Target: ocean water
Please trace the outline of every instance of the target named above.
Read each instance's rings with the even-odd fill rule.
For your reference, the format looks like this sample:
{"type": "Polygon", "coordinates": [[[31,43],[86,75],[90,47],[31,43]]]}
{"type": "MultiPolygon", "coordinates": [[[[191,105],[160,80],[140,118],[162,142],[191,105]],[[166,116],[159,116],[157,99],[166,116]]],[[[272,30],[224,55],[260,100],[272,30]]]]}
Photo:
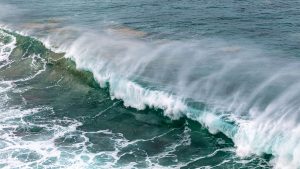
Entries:
{"type": "Polygon", "coordinates": [[[252,1],[221,0],[217,1],[195,1],[177,0],[169,1],[101,0],[59,0],[0,0],[0,168],[81,168],[223,168],[258,168],[295,169],[300,168],[300,46],[300,2],[291,0],[283,1],[274,0],[252,1]]]}

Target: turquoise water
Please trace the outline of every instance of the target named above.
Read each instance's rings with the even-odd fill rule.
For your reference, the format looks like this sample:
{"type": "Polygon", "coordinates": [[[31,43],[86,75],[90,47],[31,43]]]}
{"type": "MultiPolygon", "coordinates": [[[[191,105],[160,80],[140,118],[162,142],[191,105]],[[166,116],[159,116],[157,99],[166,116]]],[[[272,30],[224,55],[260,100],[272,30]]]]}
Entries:
{"type": "Polygon", "coordinates": [[[300,19],[299,1],[264,1],[258,2],[242,1],[105,1],[40,1],[0,0],[0,78],[1,108],[0,168],[299,168],[299,143],[300,87],[299,32],[300,19]]]}

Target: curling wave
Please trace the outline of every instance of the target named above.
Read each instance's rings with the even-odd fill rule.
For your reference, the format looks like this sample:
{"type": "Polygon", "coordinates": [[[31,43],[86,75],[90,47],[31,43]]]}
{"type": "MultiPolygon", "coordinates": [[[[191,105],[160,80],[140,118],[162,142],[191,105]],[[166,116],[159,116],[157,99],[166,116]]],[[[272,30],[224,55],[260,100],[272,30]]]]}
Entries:
{"type": "MultiPolygon", "coordinates": [[[[53,50],[65,52],[65,57],[70,58],[75,62],[78,69],[92,72],[94,77],[99,83],[101,87],[109,87],[111,98],[123,99],[125,105],[141,110],[150,107],[164,110],[164,114],[174,120],[184,116],[199,122],[213,133],[221,132],[233,140],[237,148],[236,153],[241,156],[249,156],[253,154],[261,155],[265,153],[274,155],[272,162],[275,168],[296,168],[300,166],[299,160],[299,146],[298,142],[300,135],[299,125],[300,105],[297,101],[300,97],[300,73],[298,69],[300,63],[297,58],[289,58],[274,56],[272,52],[267,52],[254,45],[225,42],[219,39],[206,39],[199,41],[175,41],[157,40],[150,42],[146,39],[141,39],[122,37],[109,33],[92,33],[92,31],[83,31],[87,32],[76,38],[61,38],[58,47],[53,50]]],[[[52,38],[59,39],[58,34],[48,36],[46,45],[53,42],[52,38]]]]}
{"type": "Polygon", "coordinates": [[[86,33],[65,47],[63,44],[60,48],[65,50],[66,56],[73,59],[76,63],[78,69],[91,71],[96,79],[103,88],[108,82],[112,98],[122,99],[125,105],[139,109],[143,109],[147,106],[164,110],[165,115],[175,119],[185,116],[199,122],[206,127],[213,133],[222,132],[234,141],[237,148],[237,154],[241,156],[249,156],[253,154],[261,155],[266,153],[274,156],[272,162],[275,168],[296,168],[300,166],[299,157],[298,141],[300,136],[299,127],[300,104],[296,101],[300,99],[300,73],[298,69],[300,63],[298,59],[281,57],[279,51],[277,56],[272,52],[267,52],[252,44],[240,44],[227,42],[217,39],[205,39],[201,41],[151,41],[117,37],[111,34],[101,34],[86,33]]]}

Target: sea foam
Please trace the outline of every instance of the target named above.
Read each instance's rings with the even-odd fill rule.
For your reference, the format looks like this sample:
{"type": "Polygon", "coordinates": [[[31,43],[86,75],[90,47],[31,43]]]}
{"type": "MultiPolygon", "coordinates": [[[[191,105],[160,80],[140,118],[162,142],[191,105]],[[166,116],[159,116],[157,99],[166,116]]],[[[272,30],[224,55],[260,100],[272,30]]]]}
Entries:
{"type": "MultiPolygon", "coordinates": [[[[158,41],[151,42],[141,39],[117,37],[111,34],[90,32],[83,34],[77,38],[66,39],[62,38],[54,50],[66,52],[65,56],[75,61],[77,68],[83,70],[87,70],[93,73],[94,77],[99,83],[101,87],[109,87],[111,97],[123,100],[125,106],[133,107],[140,110],[147,107],[162,109],[165,115],[175,119],[185,116],[199,122],[208,128],[211,133],[222,132],[234,141],[237,155],[243,157],[255,154],[261,155],[265,153],[274,155],[272,161],[275,168],[296,168],[300,165],[297,160],[299,156],[299,147],[297,141],[300,135],[298,131],[299,105],[296,101],[300,98],[299,73],[297,68],[300,64],[295,58],[286,58],[274,56],[270,57],[270,53],[265,52],[254,45],[241,45],[231,44],[218,39],[206,39],[202,41],[158,41]],[[206,103],[206,108],[197,109],[189,106],[188,101],[189,99],[199,103],[206,103]]],[[[47,45],[54,43],[52,39],[60,39],[51,34],[47,39],[47,45]]]]}
{"type": "Polygon", "coordinates": [[[199,122],[206,127],[213,133],[222,132],[234,141],[237,154],[242,157],[254,154],[261,155],[265,153],[274,155],[272,162],[275,168],[296,168],[300,165],[297,160],[299,156],[297,139],[300,135],[298,131],[299,126],[296,120],[299,115],[299,105],[294,100],[298,98],[300,90],[298,83],[299,75],[296,68],[300,63],[279,57],[275,60],[259,49],[240,47],[230,47],[239,50],[223,50],[228,44],[222,42],[212,45],[206,45],[214,40],[187,42],[158,42],[150,43],[143,40],[121,39],[108,35],[102,35],[93,37],[89,34],[84,34],[66,48],[66,56],[73,59],[79,69],[91,71],[96,79],[103,88],[107,82],[109,84],[111,97],[124,100],[124,105],[139,109],[143,109],[147,106],[164,110],[165,115],[175,119],[185,116],[199,122]],[[190,108],[186,102],[186,98],[206,103],[208,108],[201,110],[190,108]],[[142,86],[133,80],[143,77],[150,85],[142,86]],[[153,87],[158,82],[159,89],[153,87]],[[227,117],[233,121],[231,122],[222,117],[227,117]],[[276,67],[280,64],[281,68],[276,67]]]}

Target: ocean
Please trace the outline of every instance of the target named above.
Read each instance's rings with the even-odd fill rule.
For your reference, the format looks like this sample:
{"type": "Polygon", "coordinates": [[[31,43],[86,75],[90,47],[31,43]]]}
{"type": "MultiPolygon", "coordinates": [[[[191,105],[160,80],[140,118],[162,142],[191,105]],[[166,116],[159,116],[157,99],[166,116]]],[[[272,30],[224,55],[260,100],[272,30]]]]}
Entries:
{"type": "Polygon", "coordinates": [[[300,1],[290,0],[282,1],[276,0],[246,1],[228,0],[211,1],[205,0],[138,0],[42,0],[0,0],[0,164],[0,168],[23,169],[27,168],[44,169],[68,168],[73,169],[139,168],[226,169],[272,169],[296,169],[300,168],[300,12],[300,1]]]}

